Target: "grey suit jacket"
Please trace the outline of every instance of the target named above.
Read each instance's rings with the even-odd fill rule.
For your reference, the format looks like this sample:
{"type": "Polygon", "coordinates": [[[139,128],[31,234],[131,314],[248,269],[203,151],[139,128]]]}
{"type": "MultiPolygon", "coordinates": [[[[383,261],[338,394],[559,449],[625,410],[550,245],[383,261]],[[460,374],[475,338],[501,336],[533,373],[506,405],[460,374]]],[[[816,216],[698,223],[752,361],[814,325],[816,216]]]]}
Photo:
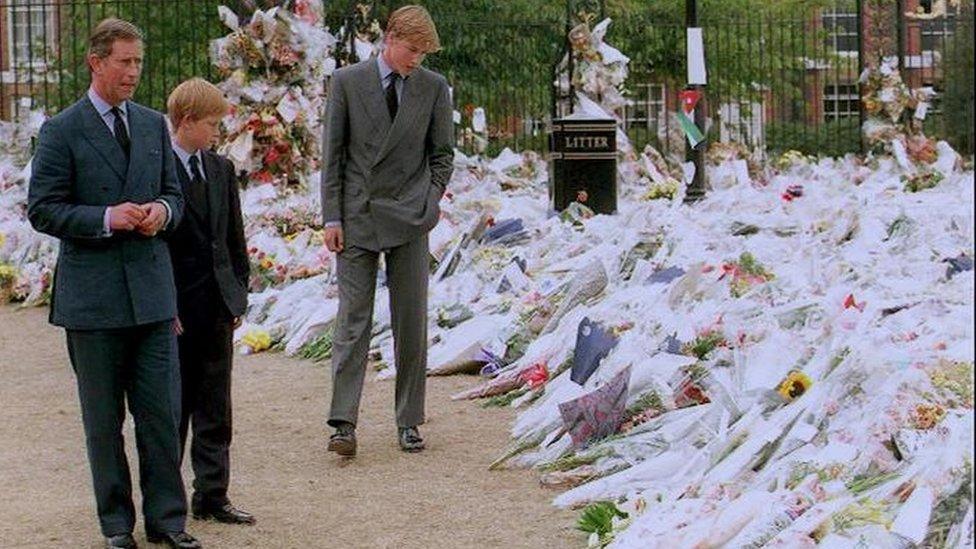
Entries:
{"type": "Polygon", "coordinates": [[[43,124],[38,137],[28,195],[28,217],[34,229],[61,239],[53,285],[50,321],[69,329],[108,329],[132,326],[176,318],[176,300],[172,266],[167,245],[160,237],[146,237],[127,231],[105,236],[103,223],[106,206],[128,201],[142,204],[161,198],[173,214],[165,231],[179,224],[183,210],[183,199],[176,175],[169,133],[161,114],[128,101],[128,118],[131,141],[130,162],[89,99],[85,97],[43,124]]]}
{"type": "Polygon", "coordinates": [[[442,75],[419,67],[405,80],[396,121],[390,120],[376,59],[371,59],[337,70],[332,77],[327,106],[321,191],[324,222],[341,222],[346,245],[377,251],[401,245],[431,230],[440,217],[439,203],[453,171],[454,128],[448,82],[442,75]]]}

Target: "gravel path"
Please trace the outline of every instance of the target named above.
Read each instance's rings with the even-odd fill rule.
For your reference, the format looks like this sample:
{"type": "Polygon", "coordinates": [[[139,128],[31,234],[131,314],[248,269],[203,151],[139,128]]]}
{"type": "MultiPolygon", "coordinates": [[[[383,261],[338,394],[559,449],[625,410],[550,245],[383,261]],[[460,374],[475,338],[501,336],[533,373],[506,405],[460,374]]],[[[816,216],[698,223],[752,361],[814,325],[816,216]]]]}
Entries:
{"type": "MultiPolygon", "coordinates": [[[[330,382],[327,368],[273,353],[236,358],[233,397],[235,410],[231,497],[236,504],[256,515],[259,524],[249,528],[190,521],[187,528],[209,548],[446,547],[578,547],[586,544],[584,535],[572,529],[577,513],[557,510],[549,504],[555,493],[540,487],[533,471],[488,472],[487,465],[505,449],[513,413],[508,410],[484,409],[470,402],[452,402],[448,396],[475,383],[472,378],[431,378],[428,388],[428,451],[415,456],[399,452],[395,439],[391,382],[367,382],[359,432],[360,456],[347,463],[324,451],[329,433],[324,424],[330,382]]],[[[0,306],[0,495],[0,547],[100,547],[75,383],[66,355],[63,331],[46,323],[47,309],[20,309],[0,306]]],[[[131,419],[126,424],[126,438],[133,475],[137,475],[131,419]]],[[[138,543],[146,545],[141,523],[135,532],[138,543]]]]}

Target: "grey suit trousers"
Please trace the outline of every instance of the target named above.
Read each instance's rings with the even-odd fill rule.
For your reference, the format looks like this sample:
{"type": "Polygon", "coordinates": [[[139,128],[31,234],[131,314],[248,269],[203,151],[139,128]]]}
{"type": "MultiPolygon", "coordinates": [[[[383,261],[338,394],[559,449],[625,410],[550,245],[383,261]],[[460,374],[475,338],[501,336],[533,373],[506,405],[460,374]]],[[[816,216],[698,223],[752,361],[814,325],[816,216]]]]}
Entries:
{"type": "MultiPolygon", "coordinates": [[[[429,271],[428,237],[426,233],[400,246],[384,250],[394,344],[396,375],[395,406],[397,427],[417,426],[424,422],[424,408],[427,360],[427,302],[429,271]]],[[[336,426],[339,422],[357,423],[371,333],[379,253],[356,247],[349,247],[337,255],[337,270],[339,294],[339,307],[333,341],[333,390],[329,425],[336,426]]]]}
{"type": "Polygon", "coordinates": [[[109,536],[132,532],[136,518],[133,506],[130,472],[125,452],[122,432],[126,401],[135,420],[135,432],[143,500],[143,513],[147,529],[163,532],[181,532],[185,527],[186,503],[180,464],[179,430],[181,395],[177,346],[171,320],[127,328],[103,330],[67,330],[67,341],[70,360],[77,377],[83,424],[102,534],[109,536]]]}

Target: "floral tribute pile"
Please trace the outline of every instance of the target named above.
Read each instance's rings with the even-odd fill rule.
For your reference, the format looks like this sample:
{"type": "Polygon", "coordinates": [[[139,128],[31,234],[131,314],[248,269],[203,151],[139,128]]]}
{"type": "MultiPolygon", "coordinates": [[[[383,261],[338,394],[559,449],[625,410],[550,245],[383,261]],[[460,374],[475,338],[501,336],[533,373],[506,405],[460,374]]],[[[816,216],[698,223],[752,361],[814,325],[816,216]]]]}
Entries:
{"type": "MultiPolygon", "coordinates": [[[[478,375],[459,398],[518,409],[510,446],[492,467],[533,467],[544,484],[560,490],[554,504],[582,509],[579,524],[595,547],[971,547],[973,538],[974,180],[972,169],[943,141],[919,153],[892,133],[887,152],[822,160],[793,152],[767,162],[748,161],[734,146],[716,146],[709,155],[710,193],[696,205],[683,204],[684,176],[650,149],[621,161],[619,213],[599,216],[578,203],[553,216],[548,212],[546,163],[538,153],[504,151],[496,158],[456,154],[454,175],[443,203],[443,218],[431,234],[429,373],[478,375]],[[937,185],[908,184],[920,173],[938,173],[937,185]]],[[[241,193],[252,264],[250,307],[235,340],[242,353],[273,349],[319,361],[330,357],[337,299],[332,256],[322,249],[316,173],[312,170],[301,184],[251,184],[241,193]]],[[[26,146],[37,122],[0,126],[0,142],[22,144],[0,152],[0,294],[16,300],[42,301],[57,243],[32,232],[24,219],[26,146]]],[[[379,380],[395,375],[386,286],[379,280],[370,357],[379,380]]],[[[293,29],[305,28],[299,15],[264,12],[237,30],[288,20],[293,29]]],[[[280,80],[250,76],[240,90],[278,89],[280,80]]],[[[583,94],[579,109],[606,117],[604,105],[583,94]]],[[[317,118],[311,99],[296,120],[317,118]]],[[[253,149],[252,167],[263,166],[266,150],[253,149]]],[[[285,95],[269,95],[274,118],[285,95]]]]}
{"type": "Polygon", "coordinates": [[[332,53],[336,40],[323,26],[322,0],[295,0],[287,6],[255,11],[247,22],[243,22],[227,7],[219,6],[220,18],[232,32],[227,36],[212,41],[210,47],[212,62],[224,80],[219,85],[235,108],[224,121],[226,143],[221,149],[253,183],[272,183],[282,186],[307,186],[310,175],[317,167],[321,144],[321,112],[323,108],[325,78],[336,68],[332,53]]]}
{"type": "Polygon", "coordinates": [[[863,93],[862,101],[866,115],[863,132],[868,145],[877,151],[881,151],[894,155],[905,170],[902,178],[906,191],[914,192],[936,186],[943,179],[942,171],[931,166],[939,157],[939,142],[924,135],[922,127],[935,92],[929,87],[911,89],[904,83],[897,68],[897,58],[884,58],[876,68],[866,68],[860,79],[863,93]]]}

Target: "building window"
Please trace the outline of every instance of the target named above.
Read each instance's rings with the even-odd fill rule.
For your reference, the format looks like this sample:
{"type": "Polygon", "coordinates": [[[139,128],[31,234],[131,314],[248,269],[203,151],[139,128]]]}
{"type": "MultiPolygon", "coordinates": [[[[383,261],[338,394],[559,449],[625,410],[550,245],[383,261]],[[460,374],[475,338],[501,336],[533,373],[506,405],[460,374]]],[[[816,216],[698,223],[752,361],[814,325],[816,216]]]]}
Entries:
{"type": "Polygon", "coordinates": [[[655,130],[665,125],[666,115],[666,89],[663,84],[645,83],[639,83],[631,94],[631,102],[626,108],[626,119],[627,127],[645,127],[650,130],[655,130]]]}
{"type": "Polygon", "coordinates": [[[17,120],[21,116],[29,112],[35,108],[35,103],[32,97],[26,96],[13,95],[7,97],[7,119],[12,120],[17,120]]]}
{"type": "Polygon", "coordinates": [[[954,12],[950,11],[943,16],[932,19],[919,21],[919,25],[921,37],[921,50],[924,52],[932,52],[937,51],[944,52],[947,44],[953,35],[956,23],[956,16],[954,12]]]}
{"type": "Polygon", "coordinates": [[[55,40],[54,31],[54,15],[55,7],[48,2],[39,2],[35,0],[11,0],[8,9],[8,34],[9,50],[12,54],[13,65],[23,66],[28,65],[43,65],[45,61],[47,50],[52,49],[55,40]]]}
{"type": "Polygon", "coordinates": [[[829,84],[825,86],[823,99],[824,101],[824,116],[825,120],[835,120],[850,117],[855,117],[859,116],[859,105],[860,99],[857,86],[856,84],[829,84]]]}
{"type": "Polygon", "coordinates": [[[821,22],[826,34],[825,39],[825,46],[840,55],[847,56],[858,56],[859,50],[858,15],[856,9],[838,6],[830,8],[824,8],[821,13],[821,22]]]}

